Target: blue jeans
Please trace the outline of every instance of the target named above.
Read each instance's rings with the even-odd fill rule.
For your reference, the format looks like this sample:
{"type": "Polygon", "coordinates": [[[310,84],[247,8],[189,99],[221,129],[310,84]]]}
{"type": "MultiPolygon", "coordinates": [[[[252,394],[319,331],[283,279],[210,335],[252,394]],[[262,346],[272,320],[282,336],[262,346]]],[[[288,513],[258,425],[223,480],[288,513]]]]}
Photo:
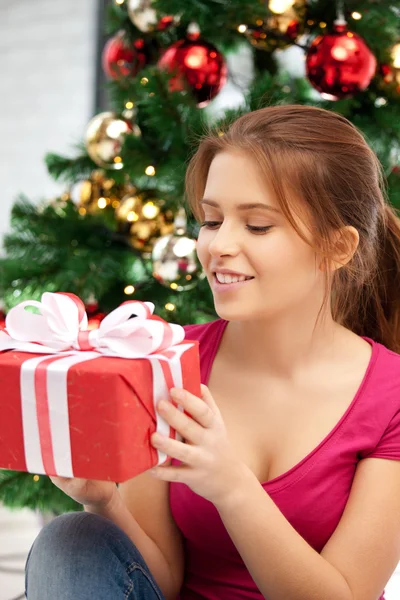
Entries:
{"type": "Polygon", "coordinates": [[[163,595],[141,554],[125,532],[107,518],[87,512],[70,512],[57,517],[43,527],[34,542],[28,555],[25,567],[25,593],[28,600],[165,600],[163,595]]]}

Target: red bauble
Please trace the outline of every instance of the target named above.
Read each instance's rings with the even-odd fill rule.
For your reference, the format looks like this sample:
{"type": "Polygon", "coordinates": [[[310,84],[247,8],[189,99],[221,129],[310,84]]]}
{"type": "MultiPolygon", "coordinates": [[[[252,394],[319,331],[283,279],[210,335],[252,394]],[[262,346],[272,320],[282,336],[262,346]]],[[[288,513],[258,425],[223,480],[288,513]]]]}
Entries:
{"type": "Polygon", "coordinates": [[[215,46],[199,39],[194,41],[185,39],[175,43],[166,49],[158,63],[159,68],[166,70],[172,74],[170,80],[170,91],[181,91],[185,89],[185,82],[190,87],[199,107],[205,107],[218,93],[227,80],[227,68],[224,58],[215,46]]]}
{"type": "Polygon", "coordinates": [[[102,64],[105,74],[110,78],[117,80],[129,76],[134,76],[148,63],[148,56],[145,50],[145,45],[143,39],[138,39],[133,42],[128,42],[125,38],[123,33],[119,32],[105,44],[102,56],[102,64]]]}
{"type": "Polygon", "coordinates": [[[333,32],[316,38],[312,43],[307,55],[306,64],[307,75],[311,83],[325,98],[335,100],[352,95],[367,88],[375,73],[377,64],[376,59],[361,37],[354,33],[347,31],[344,25],[336,25],[333,32]]]}

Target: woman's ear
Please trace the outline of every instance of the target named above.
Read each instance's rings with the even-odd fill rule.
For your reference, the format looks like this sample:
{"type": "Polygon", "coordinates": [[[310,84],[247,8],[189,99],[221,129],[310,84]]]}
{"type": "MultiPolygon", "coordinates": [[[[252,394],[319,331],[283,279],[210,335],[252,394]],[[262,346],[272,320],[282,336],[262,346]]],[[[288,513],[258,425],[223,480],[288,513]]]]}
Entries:
{"type": "MultiPolygon", "coordinates": [[[[334,255],[329,264],[330,270],[334,271],[346,265],[351,260],[357,249],[359,244],[359,234],[356,228],[352,226],[345,226],[333,234],[332,241],[334,251],[334,255]]],[[[320,268],[323,272],[326,268],[326,263],[322,262],[320,268]]]]}

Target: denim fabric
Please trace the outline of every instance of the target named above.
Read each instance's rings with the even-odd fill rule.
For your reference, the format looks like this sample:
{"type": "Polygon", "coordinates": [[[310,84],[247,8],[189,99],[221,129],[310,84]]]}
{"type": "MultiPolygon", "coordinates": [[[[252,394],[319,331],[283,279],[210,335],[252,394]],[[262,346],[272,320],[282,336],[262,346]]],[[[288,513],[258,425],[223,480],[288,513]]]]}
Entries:
{"type": "Polygon", "coordinates": [[[59,516],[44,526],[35,540],[29,552],[25,567],[25,593],[28,600],[166,600],[139,551],[127,535],[117,526],[105,517],[85,512],[71,512],[59,516]]]}

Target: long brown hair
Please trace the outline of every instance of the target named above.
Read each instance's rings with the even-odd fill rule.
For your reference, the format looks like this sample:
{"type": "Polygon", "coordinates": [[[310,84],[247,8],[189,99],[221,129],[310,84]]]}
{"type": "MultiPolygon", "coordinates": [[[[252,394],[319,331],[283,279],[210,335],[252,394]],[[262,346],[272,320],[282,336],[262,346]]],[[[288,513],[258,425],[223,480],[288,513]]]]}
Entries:
{"type": "Polygon", "coordinates": [[[240,150],[256,161],[265,180],[272,186],[283,213],[300,237],[314,249],[326,262],[325,276],[326,290],[320,313],[326,302],[330,301],[333,319],[359,335],[367,336],[400,354],[400,220],[395,209],[387,199],[386,182],[381,164],[359,130],[346,118],[332,111],[303,105],[280,105],[266,107],[243,115],[225,128],[211,129],[203,136],[195,153],[190,160],[186,174],[186,192],[190,208],[197,219],[202,219],[202,210],[199,203],[204,191],[210,165],[217,152],[240,150]],[[359,246],[350,261],[332,272],[329,268],[330,261],[337,255],[337,249],[332,241],[332,232],[349,225],[355,227],[359,234],[359,246]],[[302,206],[311,220],[312,244],[301,232],[292,214],[302,206]]]}

